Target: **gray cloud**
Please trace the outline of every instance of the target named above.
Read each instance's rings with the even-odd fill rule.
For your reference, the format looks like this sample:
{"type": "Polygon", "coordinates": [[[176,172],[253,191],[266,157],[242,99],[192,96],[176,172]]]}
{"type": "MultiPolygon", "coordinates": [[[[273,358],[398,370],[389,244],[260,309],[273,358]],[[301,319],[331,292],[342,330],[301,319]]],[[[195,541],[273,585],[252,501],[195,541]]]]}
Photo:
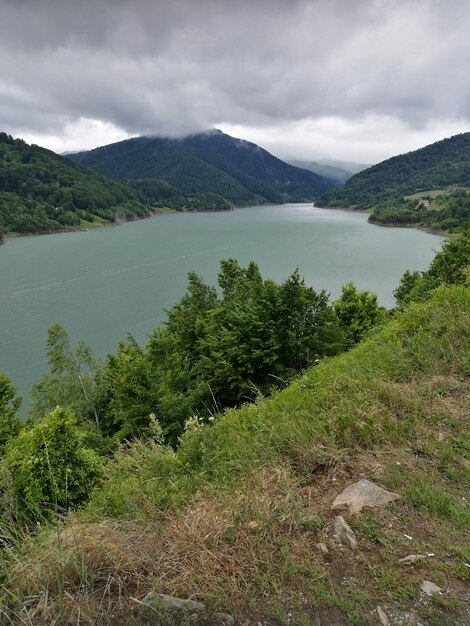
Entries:
{"type": "MultiPolygon", "coordinates": [[[[361,128],[366,132],[379,124],[364,122],[381,119],[385,128],[358,153],[359,158],[381,158],[384,139],[392,129],[401,128],[403,143],[406,133],[425,142],[435,128],[464,129],[470,119],[470,75],[465,64],[470,52],[470,4],[463,0],[249,0],[0,0],[0,127],[16,135],[38,137],[48,144],[48,137],[78,137],[69,129],[85,127],[83,119],[106,125],[125,135],[148,133],[181,134],[221,125],[236,127],[267,139],[290,129],[294,138],[324,120],[337,119],[345,142],[361,128]]],[[[77,148],[93,145],[95,137],[83,137],[77,148]]],[[[317,142],[325,133],[311,134],[317,142]]],[[[322,148],[312,145],[312,154],[322,148]]]]}

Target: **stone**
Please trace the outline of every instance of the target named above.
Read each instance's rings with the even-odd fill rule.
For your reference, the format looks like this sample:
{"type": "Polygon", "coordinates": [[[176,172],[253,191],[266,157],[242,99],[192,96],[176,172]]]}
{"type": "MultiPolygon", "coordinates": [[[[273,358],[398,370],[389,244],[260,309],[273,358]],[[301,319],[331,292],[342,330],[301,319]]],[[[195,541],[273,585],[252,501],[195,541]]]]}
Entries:
{"type": "Polygon", "coordinates": [[[334,527],[335,537],[344,545],[353,550],[357,550],[357,541],[355,535],[353,531],[341,515],[340,515],[335,518],[334,527]]]}
{"type": "Polygon", "coordinates": [[[432,596],[435,593],[440,593],[443,591],[442,590],[439,586],[434,583],[430,581],[423,581],[423,582],[421,586],[421,590],[428,595],[432,596]]]}
{"type": "MultiPolygon", "coordinates": [[[[142,603],[143,607],[151,607],[171,611],[182,611],[194,614],[205,613],[209,610],[204,603],[192,600],[179,598],[163,594],[153,593],[151,592],[143,599],[142,603]]],[[[217,612],[211,615],[212,621],[223,626],[233,626],[235,623],[233,616],[222,612],[217,612]]]]}
{"type": "Polygon", "coordinates": [[[362,479],[345,488],[335,499],[331,506],[332,510],[338,511],[343,510],[349,510],[350,513],[355,514],[359,513],[364,507],[375,508],[381,507],[388,503],[399,499],[399,495],[384,489],[378,485],[366,479],[362,479]]]}
{"type": "Polygon", "coordinates": [[[398,563],[405,565],[411,565],[415,563],[420,560],[424,559],[427,557],[425,555],[417,554],[411,554],[398,560],[398,563]]]}
{"type": "Polygon", "coordinates": [[[328,547],[327,547],[325,543],[316,543],[314,547],[325,555],[328,555],[329,553],[328,547]]]}
{"type": "Polygon", "coordinates": [[[377,612],[379,620],[379,623],[383,626],[390,626],[390,622],[388,618],[388,617],[384,611],[381,606],[377,606],[377,612]]]}

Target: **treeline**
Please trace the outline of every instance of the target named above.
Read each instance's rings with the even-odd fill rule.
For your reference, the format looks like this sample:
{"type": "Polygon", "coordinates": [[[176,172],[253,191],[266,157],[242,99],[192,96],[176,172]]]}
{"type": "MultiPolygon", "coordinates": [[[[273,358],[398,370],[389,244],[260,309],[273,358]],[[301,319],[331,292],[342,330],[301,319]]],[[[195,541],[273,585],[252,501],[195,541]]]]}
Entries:
{"type": "MultiPolygon", "coordinates": [[[[50,370],[34,388],[32,409],[26,424],[16,418],[20,402],[8,377],[0,375],[0,484],[6,494],[15,498],[15,524],[41,521],[86,501],[92,488],[102,477],[110,457],[120,457],[125,472],[132,472],[133,455],[125,453],[127,442],[138,440],[169,444],[158,458],[158,473],[170,472],[176,458],[171,450],[177,447],[186,430],[215,420],[226,408],[252,402],[287,384],[307,368],[356,344],[372,329],[386,320],[391,314],[379,308],[375,294],[359,290],[351,283],[343,287],[341,296],[331,304],[325,291],[318,292],[307,286],[296,271],[282,285],[262,278],[254,262],[244,268],[231,259],[222,262],[217,288],[206,284],[196,274],[190,274],[187,292],[169,311],[166,323],[154,330],[146,346],[142,347],[130,336],[119,345],[116,353],[100,363],[84,343],[72,346],[66,329],[55,323],[49,330],[47,348],[50,370]]],[[[449,239],[426,272],[405,273],[395,295],[399,309],[429,298],[432,291],[441,284],[467,285],[470,262],[470,235],[467,231],[458,239],[449,239]]]]}

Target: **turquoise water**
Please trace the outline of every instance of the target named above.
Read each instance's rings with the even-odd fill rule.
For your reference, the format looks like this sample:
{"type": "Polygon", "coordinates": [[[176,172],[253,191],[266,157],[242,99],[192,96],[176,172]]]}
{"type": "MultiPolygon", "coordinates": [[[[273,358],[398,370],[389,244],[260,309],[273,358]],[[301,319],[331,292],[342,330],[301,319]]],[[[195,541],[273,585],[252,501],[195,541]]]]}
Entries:
{"type": "Polygon", "coordinates": [[[47,368],[45,345],[47,329],[54,321],[64,324],[74,340],[84,340],[102,357],[115,350],[118,341],[131,332],[140,342],[165,317],[163,309],[171,306],[185,291],[187,272],[196,271],[208,282],[215,282],[219,259],[233,257],[245,264],[252,260],[258,263],[264,276],[282,281],[297,267],[308,283],[316,289],[325,289],[334,296],[338,295],[342,283],[352,280],[361,288],[376,291],[382,304],[393,307],[392,293],[404,271],[426,268],[440,246],[442,238],[412,229],[379,227],[367,223],[367,215],[348,211],[324,209],[305,205],[284,205],[245,208],[223,213],[196,213],[159,215],[151,219],[133,222],[118,227],[100,228],[82,232],[10,239],[0,250],[0,369],[10,377],[28,404],[29,389],[47,368]]]}

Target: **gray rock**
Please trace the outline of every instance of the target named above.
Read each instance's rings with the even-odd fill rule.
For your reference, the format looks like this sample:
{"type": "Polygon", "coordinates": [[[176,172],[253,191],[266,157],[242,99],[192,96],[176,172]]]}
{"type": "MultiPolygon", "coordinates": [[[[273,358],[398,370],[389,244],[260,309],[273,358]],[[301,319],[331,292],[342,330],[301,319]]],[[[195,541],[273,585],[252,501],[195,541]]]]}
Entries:
{"type": "Polygon", "coordinates": [[[379,623],[383,626],[390,626],[390,622],[388,618],[388,617],[384,611],[381,606],[377,606],[377,612],[379,620],[379,623]]]}
{"type": "MultiPolygon", "coordinates": [[[[207,607],[204,603],[192,600],[178,598],[164,594],[160,594],[151,592],[146,596],[142,602],[143,607],[149,607],[156,608],[168,611],[182,611],[193,614],[204,613],[208,611],[207,607]]],[[[233,616],[222,612],[217,612],[211,615],[213,621],[226,626],[233,626],[235,623],[233,616]]]]}
{"type": "Polygon", "coordinates": [[[432,596],[435,593],[440,593],[443,591],[442,590],[439,586],[434,583],[430,581],[423,581],[423,582],[421,586],[421,590],[428,595],[432,596]]]}
{"type": "Polygon", "coordinates": [[[336,517],[334,524],[334,531],[336,539],[346,546],[352,550],[357,550],[357,541],[355,535],[353,531],[341,515],[336,517]]]}
{"type": "Polygon", "coordinates": [[[426,556],[425,555],[417,554],[411,554],[398,560],[398,563],[405,565],[411,565],[421,560],[426,558],[426,556]]]}
{"type": "Polygon", "coordinates": [[[328,548],[325,543],[316,543],[315,546],[315,548],[324,554],[328,556],[329,552],[328,548]]]}
{"type": "Polygon", "coordinates": [[[374,483],[366,479],[362,479],[345,488],[335,499],[331,506],[332,510],[349,510],[350,513],[356,514],[360,512],[364,507],[375,508],[381,507],[390,502],[399,499],[400,495],[386,490],[374,483]]]}

